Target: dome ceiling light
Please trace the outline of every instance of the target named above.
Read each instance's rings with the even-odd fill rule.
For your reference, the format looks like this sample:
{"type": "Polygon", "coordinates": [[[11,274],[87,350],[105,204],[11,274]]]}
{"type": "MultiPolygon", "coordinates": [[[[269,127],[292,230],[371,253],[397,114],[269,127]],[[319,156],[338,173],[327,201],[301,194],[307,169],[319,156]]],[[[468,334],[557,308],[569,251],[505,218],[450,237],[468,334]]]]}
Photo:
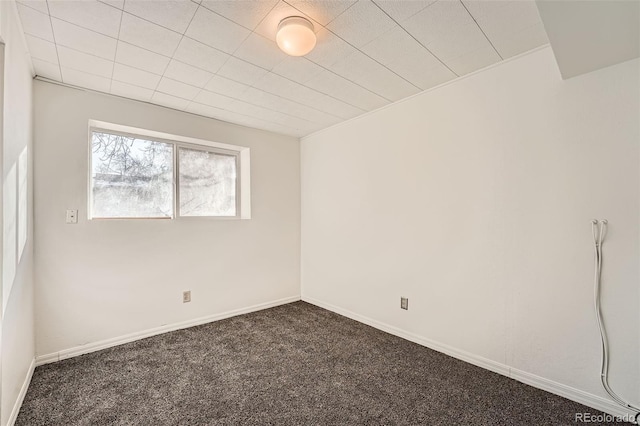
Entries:
{"type": "Polygon", "coordinates": [[[316,46],[316,37],[313,25],[310,21],[302,17],[296,16],[292,16],[284,19],[279,23],[276,38],[276,42],[280,49],[289,55],[294,56],[303,56],[309,53],[316,46]]]}

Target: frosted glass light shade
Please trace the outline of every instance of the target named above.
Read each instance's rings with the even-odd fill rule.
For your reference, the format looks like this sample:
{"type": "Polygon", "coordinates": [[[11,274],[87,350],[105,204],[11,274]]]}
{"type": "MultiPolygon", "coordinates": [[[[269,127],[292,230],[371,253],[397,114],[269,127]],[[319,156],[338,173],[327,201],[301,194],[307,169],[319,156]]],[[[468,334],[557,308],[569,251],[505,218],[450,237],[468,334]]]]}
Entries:
{"type": "Polygon", "coordinates": [[[280,49],[289,55],[294,56],[303,56],[309,53],[316,45],[316,36],[313,30],[313,24],[307,19],[300,17],[289,17],[282,20],[279,25],[276,37],[276,41],[280,49]]]}

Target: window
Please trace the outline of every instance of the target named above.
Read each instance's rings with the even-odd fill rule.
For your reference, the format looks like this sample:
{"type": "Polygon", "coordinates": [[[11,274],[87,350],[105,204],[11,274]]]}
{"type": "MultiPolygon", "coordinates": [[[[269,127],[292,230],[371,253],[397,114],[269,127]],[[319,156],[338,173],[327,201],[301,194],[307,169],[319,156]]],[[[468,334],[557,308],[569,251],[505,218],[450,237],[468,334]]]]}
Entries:
{"type": "Polygon", "coordinates": [[[236,194],[236,156],[232,155],[187,148],[179,148],[179,184],[180,216],[236,216],[236,205],[237,201],[236,194]]]}
{"type": "Polygon", "coordinates": [[[146,140],[131,136],[92,131],[92,218],[169,218],[173,217],[173,154],[174,146],[167,143],[146,140]]]}
{"type": "Polygon", "coordinates": [[[179,137],[185,141],[145,136],[138,134],[92,127],[90,131],[90,219],[120,218],[146,218],[207,217],[248,218],[247,206],[241,205],[240,162],[244,151],[249,149],[230,145],[210,143],[204,145],[193,142],[208,142],[179,137]]]}

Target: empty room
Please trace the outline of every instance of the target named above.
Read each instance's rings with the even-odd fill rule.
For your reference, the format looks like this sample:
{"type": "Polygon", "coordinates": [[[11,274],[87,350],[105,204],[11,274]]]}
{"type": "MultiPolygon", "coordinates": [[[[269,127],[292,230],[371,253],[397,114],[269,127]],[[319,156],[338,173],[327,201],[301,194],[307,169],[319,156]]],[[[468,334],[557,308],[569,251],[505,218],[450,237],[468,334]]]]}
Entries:
{"type": "Polygon", "coordinates": [[[0,0],[0,185],[2,225],[0,307],[0,426],[97,425],[511,425],[640,424],[640,0],[0,0]]]}

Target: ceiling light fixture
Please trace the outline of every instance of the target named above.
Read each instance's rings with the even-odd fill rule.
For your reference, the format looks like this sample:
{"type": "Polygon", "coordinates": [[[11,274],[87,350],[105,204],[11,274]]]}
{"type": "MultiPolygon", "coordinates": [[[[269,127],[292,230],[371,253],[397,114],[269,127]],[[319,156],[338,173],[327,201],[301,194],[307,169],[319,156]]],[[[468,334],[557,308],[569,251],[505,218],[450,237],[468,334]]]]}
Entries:
{"type": "Polygon", "coordinates": [[[292,16],[284,19],[279,23],[276,37],[276,41],[280,49],[289,55],[294,56],[303,56],[309,53],[316,45],[316,37],[313,25],[310,21],[302,17],[296,16],[292,16]]]}

